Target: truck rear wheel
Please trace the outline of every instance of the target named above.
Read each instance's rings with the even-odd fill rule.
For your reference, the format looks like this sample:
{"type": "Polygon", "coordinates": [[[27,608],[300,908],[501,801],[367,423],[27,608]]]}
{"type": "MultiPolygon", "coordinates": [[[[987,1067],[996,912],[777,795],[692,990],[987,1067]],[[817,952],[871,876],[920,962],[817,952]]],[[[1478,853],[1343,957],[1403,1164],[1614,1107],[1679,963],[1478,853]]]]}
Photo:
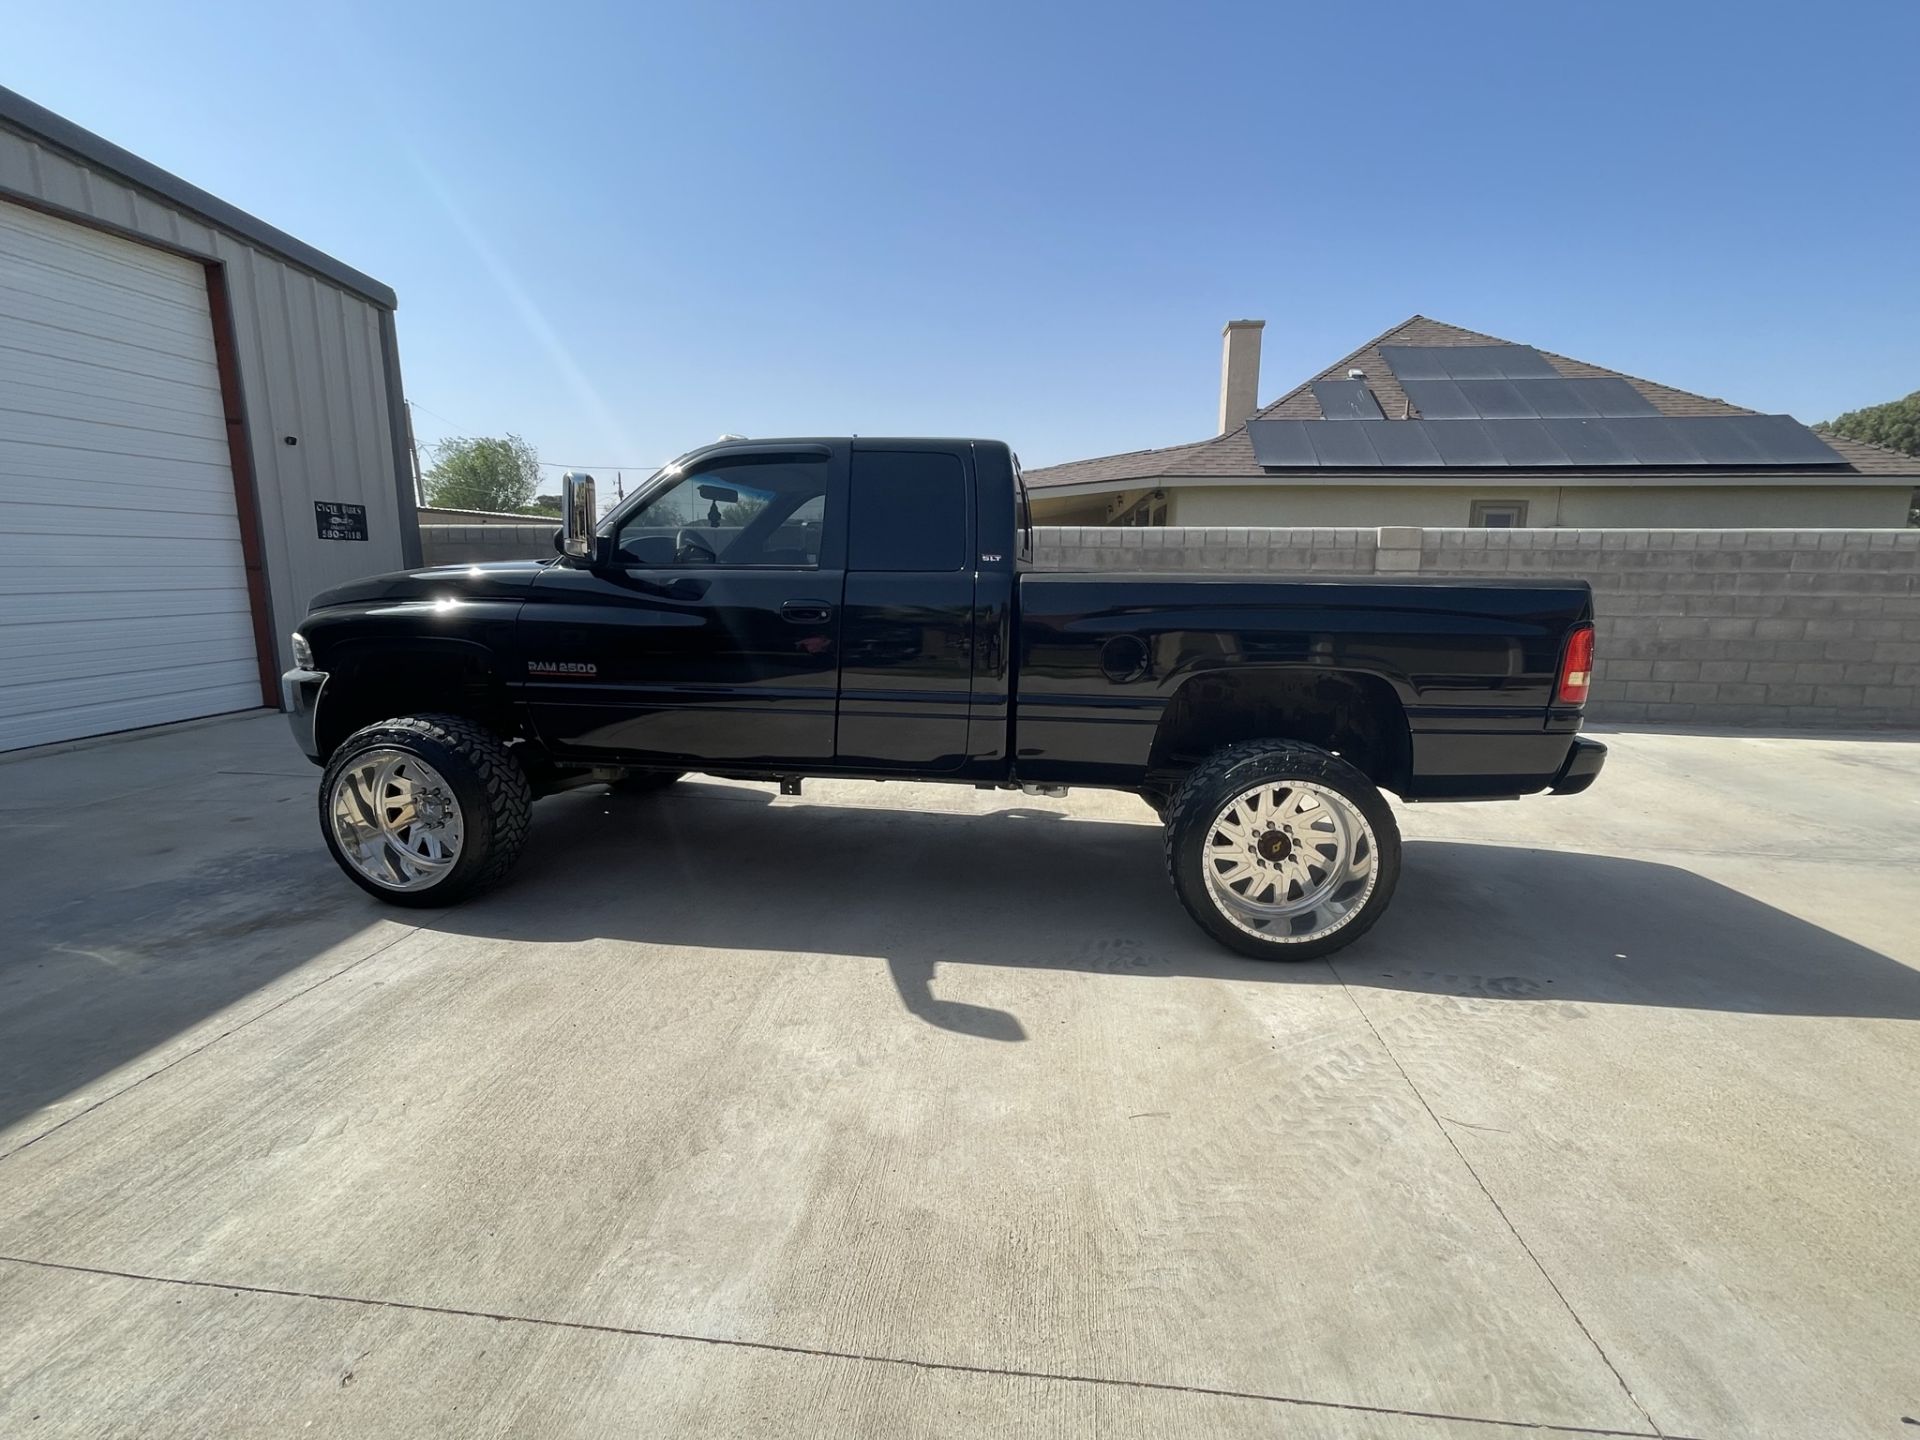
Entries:
{"type": "Polygon", "coordinates": [[[523,767],[499,737],[479,723],[458,715],[427,714],[381,721],[357,731],[339,746],[325,770],[319,794],[320,825],[330,851],[348,878],[381,900],[408,907],[449,905],[503,880],[523,850],[531,819],[531,790],[523,767]]]}
{"type": "Polygon", "coordinates": [[[1302,960],[1324,956],[1358,939],[1384,913],[1398,880],[1401,844],[1393,813],[1378,789],[1351,764],[1317,747],[1285,740],[1230,745],[1188,773],[1168,811],[1166,858],[1174,890],[1191,916],[1210,935],[1240,953],[1261,959],[1302,960]]]}

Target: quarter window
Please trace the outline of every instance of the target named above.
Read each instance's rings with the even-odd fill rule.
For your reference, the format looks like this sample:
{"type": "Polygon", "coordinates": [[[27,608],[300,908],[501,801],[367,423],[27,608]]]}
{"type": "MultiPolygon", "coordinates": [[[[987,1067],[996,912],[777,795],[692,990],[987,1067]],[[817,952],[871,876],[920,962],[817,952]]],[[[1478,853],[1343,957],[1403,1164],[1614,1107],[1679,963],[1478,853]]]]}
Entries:
{"type": "Polygon", "coordinates": [[[935,453],[856,451],[853,457],[848,568],[860,571],[950,572],[965,569],[968,553],[967,492],[963,465],[955,455],[935,453]]]}

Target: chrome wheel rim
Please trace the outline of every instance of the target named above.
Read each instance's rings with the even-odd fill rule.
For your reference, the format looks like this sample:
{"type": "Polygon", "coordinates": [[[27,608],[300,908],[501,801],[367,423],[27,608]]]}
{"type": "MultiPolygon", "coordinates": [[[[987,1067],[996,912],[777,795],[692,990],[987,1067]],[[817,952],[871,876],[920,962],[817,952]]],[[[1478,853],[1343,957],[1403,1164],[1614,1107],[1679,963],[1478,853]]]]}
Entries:
{"type": "Polygon", "coordinates": [[[400,892],[429,889],[444,879],[459,858],[464,832],[462,812],[450,785],[433,767],[411,753],[381,746],[359,754],[335,776],[329,802],[330,824],[340,852],[359,874],[383,888],[400,892]]]}
{"type": "Polygon", "coordinates": [[[1220,810],[1207,831],[1202,861],[1207,889],[1218,911],[1240,930],[1274,943],[1301,943],[1325,937],[1354,919],[1372,893],[1378,876],[1377,848],[1372,827],[1352,802],[1335,790],[1305,780],[1266,780],[1239,793],[1220,810]]]}

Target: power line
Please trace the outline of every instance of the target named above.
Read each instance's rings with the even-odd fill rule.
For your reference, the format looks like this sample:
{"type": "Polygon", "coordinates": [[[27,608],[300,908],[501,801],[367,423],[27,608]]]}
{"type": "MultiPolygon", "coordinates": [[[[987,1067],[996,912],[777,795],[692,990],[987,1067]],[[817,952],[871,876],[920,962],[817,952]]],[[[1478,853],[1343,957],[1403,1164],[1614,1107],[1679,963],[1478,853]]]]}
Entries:
{"type": "Polygon", "coordinates": [[[406,403],[413,408],[421,410],[448,425],[459,428],[454,422],[438,412],[413,399],[408,399],[406,403]]]}
{"type": "Polygon", "coordinates": [[[660,468],[660,462],[627,462],[623,463],[607,462],[596,464],[539,461],[540,466],[568,470],[622,470],[630,468],[642,471],[649,474],[660,468]]]}

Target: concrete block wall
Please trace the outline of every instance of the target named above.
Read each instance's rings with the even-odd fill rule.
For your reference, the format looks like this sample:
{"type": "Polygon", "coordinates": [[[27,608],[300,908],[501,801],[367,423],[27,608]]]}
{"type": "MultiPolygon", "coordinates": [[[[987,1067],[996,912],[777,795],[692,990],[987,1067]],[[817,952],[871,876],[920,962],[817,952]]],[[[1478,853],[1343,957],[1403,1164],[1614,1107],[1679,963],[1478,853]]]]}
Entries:
{"type": "Polygon", "coordinates": [[[421,524],[420,529],[423,564],[428,566],[530,558],[549,558],[554,555],[553,540],[555,524],[542,522],[531,524],[476,523],[472,524],[421,524]]]}
{"type": "Polygon", "coordinates": [[[1865,723],[1920,728],[1920,531],[1383,529],[1036,528],[1036,562],[1045,568],[1293,575],[1318,573],[1499,580],[1504,577],[1585,578],[1594,589],[1599,651],[1590,714],[1597,720],[1840,727],[1865,723]]]}

